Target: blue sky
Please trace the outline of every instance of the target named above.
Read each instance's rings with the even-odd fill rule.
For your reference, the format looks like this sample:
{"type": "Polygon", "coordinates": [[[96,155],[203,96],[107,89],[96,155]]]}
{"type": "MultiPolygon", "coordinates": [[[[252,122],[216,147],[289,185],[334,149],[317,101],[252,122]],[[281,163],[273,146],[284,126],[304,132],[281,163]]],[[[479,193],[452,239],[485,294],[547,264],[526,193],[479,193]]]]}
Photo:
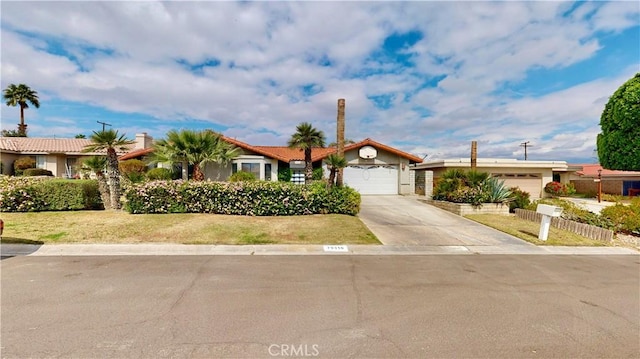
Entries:
{"type": "MultiPolygon", "coordinates": [[[[325,132],[329,142],[334,141],[337,99],[346,98],[346,137],[355,140],[370,138],[428,159],[468,157],[472,140],[477,140],[479,157],[523,158],[522,142],[530,140],[529,159],[595,163],[595,138],[600,131],[599,118],[609,96],[640,69],[640,6],[636,1],[594,2],[427,2],[143,2],[27,2],[1,1],[1,85],[24,83],[39,92],[41,107],[25,111],[30,137],[71,137],[101,129],[100,120],[131,137],[142,131],[161,139],[169,129],[210,128],[254,145],[285,145],[297,124],[306,120],[325,132]]],[[[19,108],[1,106],[1,129],[15,129],[19,119],[19,108]]]]}

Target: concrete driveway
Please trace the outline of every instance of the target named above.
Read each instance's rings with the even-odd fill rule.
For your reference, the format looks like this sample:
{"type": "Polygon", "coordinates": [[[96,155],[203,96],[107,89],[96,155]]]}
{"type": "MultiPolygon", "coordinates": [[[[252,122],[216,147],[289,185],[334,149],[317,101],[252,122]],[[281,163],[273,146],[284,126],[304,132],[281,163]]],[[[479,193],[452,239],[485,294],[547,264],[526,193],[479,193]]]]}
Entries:
{"type": "Polygon", "coordinates": [[[378,238],[384,245],[431,246],[513,246],[534,247],[536,246],[512,236],[485,226],[419,201],[416,196],[372,196],[362,196],[361,210],[359,216],[363,222],[378,238]]]}

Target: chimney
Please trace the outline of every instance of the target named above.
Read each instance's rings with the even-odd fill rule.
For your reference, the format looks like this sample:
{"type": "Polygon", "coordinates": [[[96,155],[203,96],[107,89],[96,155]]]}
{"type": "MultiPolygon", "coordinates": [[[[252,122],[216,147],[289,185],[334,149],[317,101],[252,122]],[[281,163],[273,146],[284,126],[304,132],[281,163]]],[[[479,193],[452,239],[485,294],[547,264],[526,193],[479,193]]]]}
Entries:
{"type": "Polygon", "coordinates": [[[474,170],[476,169],[477,165],[477,141],[472,141],[471,146],[471,169],[474,170]]]}
{"type": "Polygon", "coordinates": [[[136,134],[135,139],[134,149],[144,149],[149,148],[152,146],[153,142],[153,138],[150,136],[145,132],[141,133],[136,134]]]}
{"type": "MultiPolygon", "coordinates": [[[[344,156],[345,132],[345,99],[338,99],[337,124],[337,154],[340,156],[344,156]]],[[[336,185],[341,186],[343,182],[343,169],[339,169],[337,173],[336,180],[336,185]]]]}

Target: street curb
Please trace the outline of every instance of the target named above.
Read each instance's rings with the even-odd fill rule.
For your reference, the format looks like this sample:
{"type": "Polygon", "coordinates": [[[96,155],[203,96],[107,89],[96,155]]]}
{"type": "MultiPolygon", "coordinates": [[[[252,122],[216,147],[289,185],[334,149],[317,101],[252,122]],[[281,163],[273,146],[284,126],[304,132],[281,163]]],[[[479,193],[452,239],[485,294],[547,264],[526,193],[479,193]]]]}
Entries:
{"type": "Polygon", "coordinates": [[[568,247],[511,245],[489,246],[402,246],[380,245],[343,245],[339,246],[307,245],[194,245],[174,244],[68,244],[46,245],[20,244],[0,244],[0,255],[4,257],[19,256],[152,256],[201,255],[377,255],[493,255],[501,254],[512,255],[640,255],[640,252],[624,247],[568,247]],[[342,251],[333,251],[331,247],[341,247],[342,251]]]}

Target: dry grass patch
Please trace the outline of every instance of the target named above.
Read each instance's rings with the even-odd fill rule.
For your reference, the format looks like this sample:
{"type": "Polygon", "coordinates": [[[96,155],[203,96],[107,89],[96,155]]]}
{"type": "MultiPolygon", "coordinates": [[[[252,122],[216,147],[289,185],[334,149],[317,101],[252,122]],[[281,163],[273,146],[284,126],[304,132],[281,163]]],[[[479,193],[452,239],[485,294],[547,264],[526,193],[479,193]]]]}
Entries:
{"type": "Polygon", "coordinates": [[[565,246],[606,246],[608,243],[590,239],[568,231],[552,227],[550,228],[547,242],[538,239],[540,224],[535,222],[524,220],[512,215],[508,216],[488,214],[466,215],[467,218],[529,242],[538,245],[565,246]]]}
{"type": "Polygon", "coordinates": [[[196,244],[380,244],[375,237],[357,217],[342,215],[326,215],[262,217],[235,216],[207,214],[149,214],[131,215],[124,211],[101,211],[53,212],[25,213],[2,213],[1,217],[6,224],[2,242],[41,243],[47,244],[60,243],[173,243],[196,244]]]}

